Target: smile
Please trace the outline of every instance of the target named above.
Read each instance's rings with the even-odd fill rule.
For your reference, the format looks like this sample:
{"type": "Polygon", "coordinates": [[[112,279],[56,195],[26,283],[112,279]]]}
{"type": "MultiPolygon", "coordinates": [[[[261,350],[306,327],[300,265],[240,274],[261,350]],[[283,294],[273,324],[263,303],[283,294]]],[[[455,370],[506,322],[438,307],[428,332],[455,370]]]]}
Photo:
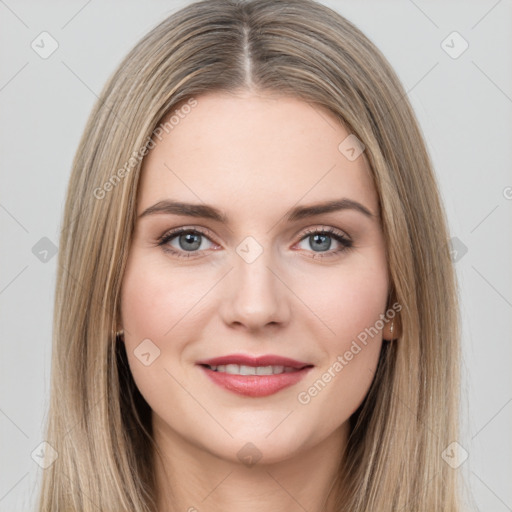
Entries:
{"type": "Polygon", "coordinates": [[[208,366],[211,370],[234,375],[273,375],[298,371],[297,369],[291,367],[279,366],[256,366],[258,367],[244,365],[232,364],[226,365],[208,366]]]}
{"type": "Polygon", "coordinates": [[[230,392],[249,397],[265,397],[298,383],[309,371],[314,365],[283,357],[270,355],[256,357],[236,354],[198,362],[199,367],[213,383],[230,392]]]}

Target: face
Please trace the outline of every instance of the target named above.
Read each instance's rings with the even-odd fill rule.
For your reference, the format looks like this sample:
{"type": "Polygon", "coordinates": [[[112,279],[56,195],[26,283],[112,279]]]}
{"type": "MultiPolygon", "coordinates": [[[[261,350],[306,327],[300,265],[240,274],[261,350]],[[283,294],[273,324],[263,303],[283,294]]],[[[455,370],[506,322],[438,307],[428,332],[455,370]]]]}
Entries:
{"type": "Polygon", "coordinates": [[[359,157],[349,149],[348,133],[330,112],[296,99],[246,93],[234,94],[213,93],[196,97],[197,104],[160,134],[144,161],[137,203],[137,222],[122,286],[121,323],[131,372],[140,391],[153,411],[153,426],[158,436],[231,461],[240,460],[240,449],[250,442],[268,463],[286,459],[314,447],[348,428],[348,421],[366,395],[374,375],[383,338],[389,325],[381,321],[387,305],[388,279],[385,245],[380,225],[378,200],[364,152],[359,157]],[[337,207],[314,211],[303,208],[335,201],[337,207]]]}

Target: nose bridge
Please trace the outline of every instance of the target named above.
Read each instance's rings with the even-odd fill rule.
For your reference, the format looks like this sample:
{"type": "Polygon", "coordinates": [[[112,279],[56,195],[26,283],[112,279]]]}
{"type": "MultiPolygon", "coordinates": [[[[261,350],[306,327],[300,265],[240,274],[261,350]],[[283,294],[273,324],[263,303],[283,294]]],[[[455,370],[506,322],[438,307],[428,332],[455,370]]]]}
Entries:
{"type": "Polygon", "coordinates": [[[236,254],[234,254],[234,268],[231,274],[225,305],[226,321],[242,323],[249,327],[253,328],[270,323],[282,323],[288,319],[288,301],[286,295],[285,287],[274,273],[279,274],[279,264],[270,245],[258,242],[254,237],[248,235],[236,248],[236,254]]]}

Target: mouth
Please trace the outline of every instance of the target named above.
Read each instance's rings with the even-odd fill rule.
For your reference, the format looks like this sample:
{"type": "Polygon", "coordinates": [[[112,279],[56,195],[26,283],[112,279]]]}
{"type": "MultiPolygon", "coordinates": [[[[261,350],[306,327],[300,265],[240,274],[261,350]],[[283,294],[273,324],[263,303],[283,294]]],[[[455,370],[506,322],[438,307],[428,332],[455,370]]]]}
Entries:
{"type": "Polygon", "coordinates": [[[211,381],[228,391],[241,395],[252,397],[262,397],[271,395],[300,381],[314,365],[287,358],[272,355],[255,357],[236,354],[198,362],[197,364],[211,381]]]}
{"type": "Polygon", "coordinates": [[[219,365],[215,366],[205,365],[204,366],[213,371],[225,373],[233,375],[278,375],[284,373],[289,373],[299,371],[295,368],[280,365],[272,366],[274,365],[266,366],[253,366],[233,364],[229,364],[227,365],[219,365]]]}

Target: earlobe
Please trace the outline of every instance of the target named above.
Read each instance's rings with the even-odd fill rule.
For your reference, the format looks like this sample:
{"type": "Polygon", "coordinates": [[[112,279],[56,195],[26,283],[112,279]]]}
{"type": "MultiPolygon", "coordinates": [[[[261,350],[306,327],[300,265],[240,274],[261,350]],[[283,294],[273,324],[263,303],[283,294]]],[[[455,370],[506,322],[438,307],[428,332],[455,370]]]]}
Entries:
{"type": "Polygon", "coordinates": [[[385,326],[382,332],[383,339],[390,341],[396,340],[398,338],[397,327],[397,321],[396,323],[394,319],[391,319],[385,326]]]}
{"type": "Polygon", "coordinates": [[[397,340],[401,334],[400,312],[402,308],[397,299],[394,285],[388,297],[388,302],[385,314],[385,325],[382,331],[383,340],[392,341],[397,340]]]}

